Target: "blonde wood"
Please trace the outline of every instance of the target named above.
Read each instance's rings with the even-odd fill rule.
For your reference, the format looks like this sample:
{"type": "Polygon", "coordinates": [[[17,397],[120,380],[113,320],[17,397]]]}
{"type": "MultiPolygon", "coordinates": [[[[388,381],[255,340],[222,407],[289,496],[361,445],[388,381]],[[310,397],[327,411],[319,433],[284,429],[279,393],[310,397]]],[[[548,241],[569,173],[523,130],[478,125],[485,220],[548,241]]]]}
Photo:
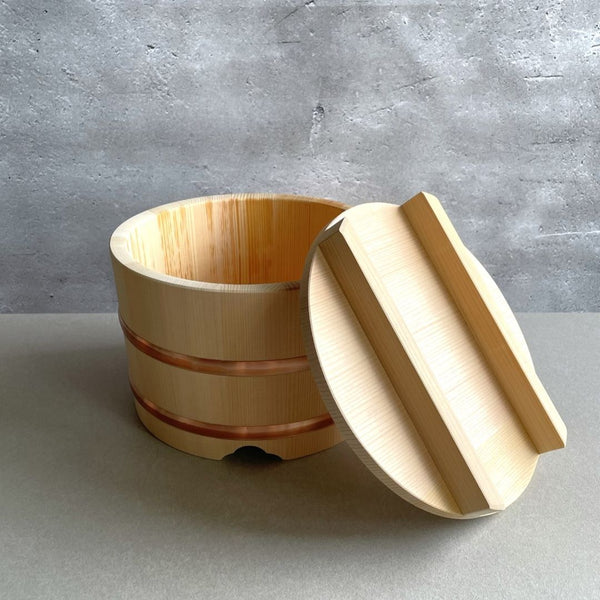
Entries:
{"type": "Polygon", "coordinates": [[[257,377],[236,377],[205,374],[178,368],[153,359],[126,342],[130,379],[141,395],[169,411],[187,418],[226,425],[265,425],[301,421],[326,412],[310,370],[292,374],[257,377]]]}
{"type": "MultiPolygon", "coordinates": [[[[326,405],[346,439],[372,472],[403,498],[424,509],[446,517],[469,518],[497,511],[511,504],[525,489],[535,469],[539,453],[524,423],[505,390],[481,345],[495,340],[475,337],[447,287],[448,273],[440,273],[423,246],[436,244],[437,229],[429,226],[418,235],[403,209],[395,205],[371,204],[351,208],[316,239],[305,267],[301,302],[305,342],[314,375],[326,405]]],[[[535,372],[518,324],[491,278],[461,244],[458,251],[462,263],[477,279],[478,287],[491,305],[495,318],[501,321],[516,360],[529,374],[535,372]]],[[[424,195],[409,202],[431,202],[424,195]]]]}
{"type": "Polygon", "coordinates": [[[334,274],[373,350],[381,363],[398,397],[402,399],[405,408],[461,510],[466,513],[490,509],[503,509],[503,501],[479,461],[474,449],[449,405],[432,371],[377,271],[371,262],[349,220],[345,219],[333,227],[330,236],[320,244],[320,251],[334,274]]]}
{"type": "Polygon", "coordinates": [[[242,194],[191,199],[161,206],[135,216],[124,223],[113,234],[110,244],[121,317],[134,332],[158,346],[181,353],[206,358],[232,360],[266,360],[292,357],[305,354],[299,327],[289,325],[298,321],[298,291],[304,260],[314,238],[346,206],[328,200],[280,195],[242,194]]]}
{"type": "MultiPolygon", "coordinates": [[[[320,199],[282,195],[243,194],[192,199],[161,206],[129,219],[114,232],[110,244],[121,318],[128,328],[148,343],[172,353],[217,361],[275,361],[305,356],[299,324],[299,281],[307,252],[318,232],[346,207],[342,204],[320,199]]],[[[275,425],[301,421],[327,413],[309,370],[279,375],[249,376],[226,376],[196,372],[157,360],[126,341],[130,379],[134,387],[150,402],[182,417],[223,425],[275,425]]],[[[219,458],[241,446],[252,445],[287,458],[315,452],[340,441],[338,433],[309,432],[278,440],[222,440],[200,435],[201,441],[190,441],[196,435],[160,421],[136,404],[137,411],[144,413],[143,423],[159,438],[180,449],[203,456],[219,458]]]]}
{"type": "Polygon", "coordinates": [[[154,417],[137,403],[135,403],[136,412],[142,423],[155,437],[169,445],[190,454],[216,460],[221,460],[243,446],[256,446],[270,454],[274,454],[285,460],[300,458],[330,448],[343,440],[335,425],[300,435],[287,437],[277,440],[253,440],[248,443],[241,443],[236,440],[219,439],[195,434],[175,428],[154,417]]]}
{"type": "Polygon", "coordinates": [[[566,428],[534,370],[529,364],[519,362],[511,336],[506,334],[505,318],[495,310],[495,302],[489,298],[479,273],[461,259],[462,242],[438,200],[432,195],[422,193],[401,206],[404,212],[476,340],[480,348],[531,438],[540,453],[564,447],[566,442],[566,428]]]}

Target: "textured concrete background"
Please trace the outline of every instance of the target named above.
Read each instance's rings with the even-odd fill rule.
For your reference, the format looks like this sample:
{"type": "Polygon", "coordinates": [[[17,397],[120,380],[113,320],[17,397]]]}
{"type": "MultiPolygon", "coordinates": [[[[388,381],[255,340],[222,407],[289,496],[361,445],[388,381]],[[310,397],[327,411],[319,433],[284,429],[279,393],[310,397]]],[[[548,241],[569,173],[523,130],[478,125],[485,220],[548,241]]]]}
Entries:
{"type": "Polygon", "coordinates": [[[401,202],[423,188],[440,197],[463,239],[492,273],[515,310],[600,311],[600,218],[598,209],[600,150],[600,9],[597,0],[553,2],[349,2],[289,0],[285,2],[95,1],[46,2],[9,0],[0,2],[0,312],[115,311],[116,301],[107,249],[109,234],[124,219],[152,205],[193,196],[234,191],[283,191],[331,197],[354,204],[369,201],[401,202]]]}

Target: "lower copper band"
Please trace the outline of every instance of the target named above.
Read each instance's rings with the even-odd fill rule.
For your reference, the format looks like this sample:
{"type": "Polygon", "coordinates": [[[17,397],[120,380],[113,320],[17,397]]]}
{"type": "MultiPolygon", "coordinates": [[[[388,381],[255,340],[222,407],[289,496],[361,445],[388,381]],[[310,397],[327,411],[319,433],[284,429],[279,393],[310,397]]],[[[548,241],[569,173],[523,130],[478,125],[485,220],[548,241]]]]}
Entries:
{"type": "Polygon", "coordinates": [[[181,368],[206,374],[232,376],[257,376],[280,375],[304,371],[309,369],[309,364],[306,356],[269,360],[235,361],[201,358],[172,351],[158,346],[138,335],[127,325],[119,314],[119,321],[124,334],[127,340],[140,351],[162,362],[181,368]]]}
{"type": "Polygon", "coordinates": [[[176,428],[195,434],[214,438],[234,440],[262,440],[284,438],[321,429],[334,424],[330,414],[323,414],[306,420],[284,424],[253,426],[222,425],[203,422],[174,414],[158,406],[149,400],[141,396],[131,383],[132,391],[139,405],[156,418],[176,428]]]}

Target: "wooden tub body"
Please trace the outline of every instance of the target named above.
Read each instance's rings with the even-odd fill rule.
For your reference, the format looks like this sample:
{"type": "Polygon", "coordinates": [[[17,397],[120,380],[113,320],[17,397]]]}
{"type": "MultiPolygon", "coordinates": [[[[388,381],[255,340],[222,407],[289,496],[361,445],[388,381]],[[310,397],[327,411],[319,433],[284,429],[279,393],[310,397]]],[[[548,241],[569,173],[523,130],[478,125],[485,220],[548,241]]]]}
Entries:
{"type": "Polygon", "coordinates": [[[299,321],[299,284],[305,259],[314,237],[346,206],[328,200],[280,195],[230,195],[191,199],[158,207],[129,219],[116,230],[109,241],[119,302],[119,314],[126,341],[130,380],[138,415],[146,427],[158,438],[179,449],[199,456],[220,459],[243,446],[255,446],[286,459],[312,454],[342,441],[318,393],[305,355],[299,321]]]}

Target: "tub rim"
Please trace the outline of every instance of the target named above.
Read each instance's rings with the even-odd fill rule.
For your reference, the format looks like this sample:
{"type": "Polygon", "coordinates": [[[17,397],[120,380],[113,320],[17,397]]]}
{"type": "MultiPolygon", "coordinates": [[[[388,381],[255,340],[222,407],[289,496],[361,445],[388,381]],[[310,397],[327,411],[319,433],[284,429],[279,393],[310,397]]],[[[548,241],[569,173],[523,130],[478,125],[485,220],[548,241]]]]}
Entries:
{"type": "Polygon", "coordinates": [[[266,193],[231,193],[215,195],[195,197],[162,204],[133,215],[120,224],[113,232],[110,238],[109,247],[112,258],[118,262],[124,267],[140,276],[166,285],[200,291],[228,293],[269,293],[296,290],[300,288],[301,279],[279,282],[248,284],[235,284],[221,283],[193,280],[166,274],[148,267],[135,259],[127,248],[127,242],[126,233],[143,223],[145,219],[155,218],[156,214],[164,210],[185,205],[235,199],[244,200],[255,200],[266,199],[299,202],[326,205],[341,209],[340,215],[336,216],[333,221],[323,227],[328,228],[350,205],[332,199],[292,194],[266,193]]]}

